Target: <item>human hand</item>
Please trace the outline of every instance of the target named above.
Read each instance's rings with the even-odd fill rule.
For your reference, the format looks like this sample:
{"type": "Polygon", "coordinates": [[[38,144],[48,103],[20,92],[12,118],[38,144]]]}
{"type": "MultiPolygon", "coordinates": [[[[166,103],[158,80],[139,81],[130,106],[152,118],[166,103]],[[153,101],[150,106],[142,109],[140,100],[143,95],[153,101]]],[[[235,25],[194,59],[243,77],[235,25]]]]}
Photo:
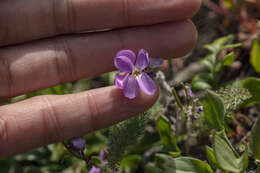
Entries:
{"type": "MultiPolygon", "coordinates": [[[[196,41],[196,30],[193,24],[187,19],[191,17],[199,10],[200,0],[77,0],[45,0],[41,1],[27,0],[2,0],[0,4],[0,98],[3,99],[42,89],[62,83],[76,80],[114,70],[113,59],[117,51],[123,49],[131,49],[136,51],[142,48],[148,50],[152,57],[183,56],[192,49],[196,41]],[[118,28],[104,32],[96,32],[82,33],[88,31],[107,28],[118,28]]],[[[121,90],[112,86],[70,95],[58,96],[40,96],[0,107],[0,158],[29,150],[33,148],[83,135],[88,132],[103,128],[121,121],[148,109],[156,100],[158,95],[149,96],[141,93],[136,98],[131,100],[124,97],[121,90]]]]}

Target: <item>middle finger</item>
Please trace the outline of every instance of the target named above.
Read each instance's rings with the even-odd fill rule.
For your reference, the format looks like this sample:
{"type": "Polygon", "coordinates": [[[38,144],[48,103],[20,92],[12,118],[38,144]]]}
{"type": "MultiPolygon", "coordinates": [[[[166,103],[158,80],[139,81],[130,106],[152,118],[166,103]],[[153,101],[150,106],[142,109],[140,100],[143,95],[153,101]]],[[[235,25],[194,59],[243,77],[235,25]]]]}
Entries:
{"type": "Polygon", "coordinates": [[[183,56],[192,49],[196,41],[196,30],[193,24],[189,21],[184,21],[180,22],[174,22],[149,26],[130,28],[99,33],[85,34],[78,36],[67,36],[30,43],[23,45],[0,49],[0,98],[5,98],[45,88],[61,83],[76,80],[85,77],[107,72],[113,70],[113,59],[117,51],[121,49],[131,49],[136,51],[141,48],[147,49],[152,57],[168,57],[166,56],[176,57],[183,56]]]}
{"type": "Polygon", "coordinates": [[[182,20],[189,18],[194,15],[199,8],[200,4],[200,0],[37,0],[0,0],[0,46],[13,44],[58,35],[98,29],[122,27],[161,23],[164,22],[182,20]]]}

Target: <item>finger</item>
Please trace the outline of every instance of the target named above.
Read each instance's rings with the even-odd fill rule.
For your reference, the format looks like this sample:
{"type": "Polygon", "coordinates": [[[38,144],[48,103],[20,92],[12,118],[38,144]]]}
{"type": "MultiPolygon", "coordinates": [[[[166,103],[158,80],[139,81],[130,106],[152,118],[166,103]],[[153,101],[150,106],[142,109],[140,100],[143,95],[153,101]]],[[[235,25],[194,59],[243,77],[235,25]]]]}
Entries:
{"type": "Polygon", "coordinates": [[[196,41],[196,30],[193,24],[189,21],[183,22],[175,22],[150,26],[127,29],[116,31],[105,32],[97,34],[91,34],[79,36],[65,37],[18,46],[12,47],[5,49],[0,49],[0,97],[5,98],[49,87],[57,84],[75,80],[86,77],[114,70],[113,59],[117,51],[121,49],[131,49],[136,51],[142,48],[147,49],[152,57],[174,57],[183,56],[192,49],[196,41]]]}
{"type": "Polygon", "coordinates": [[[200,0],[95,0],[46,0],[42,1],[28,0],[21,1],[17,0],[11,1],[0,1],[0,46],[6,45],[52,36],[59,34],[80,32],[82,31],[109,28],[131,26],[160,23],[170,21],[181,20],[189,18],[194,15],[196,11],[198,11],[200,4],[200,0]]]}
{"type": "Polygon", "coordinates": [[[92,131],[103,128],[116,123],[144,111],[154,104],[159,94],[157,93],[151,97],[140,92],[137,98],[131,100],[124,97],[121,90],[114,87],[107,87],[104,88],[71,95],[57,96],[40,96],[17,103],[4,106],[0,108],[0,158],[21,152],[23,152],[36,147],[72,138],[76,136],[80,136],[92,131]]]}

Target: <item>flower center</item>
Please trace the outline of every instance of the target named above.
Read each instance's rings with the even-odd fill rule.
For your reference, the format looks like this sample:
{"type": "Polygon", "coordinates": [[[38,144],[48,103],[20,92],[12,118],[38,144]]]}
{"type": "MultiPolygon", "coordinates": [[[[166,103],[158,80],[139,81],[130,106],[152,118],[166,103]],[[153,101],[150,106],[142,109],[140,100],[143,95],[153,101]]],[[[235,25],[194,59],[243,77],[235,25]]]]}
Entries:
{"type": "Polygon", "coordinates": [[[140,75],[141,74],[141,70],[135,69],[132,73],[132,75],[136,77],[140,75]]]}

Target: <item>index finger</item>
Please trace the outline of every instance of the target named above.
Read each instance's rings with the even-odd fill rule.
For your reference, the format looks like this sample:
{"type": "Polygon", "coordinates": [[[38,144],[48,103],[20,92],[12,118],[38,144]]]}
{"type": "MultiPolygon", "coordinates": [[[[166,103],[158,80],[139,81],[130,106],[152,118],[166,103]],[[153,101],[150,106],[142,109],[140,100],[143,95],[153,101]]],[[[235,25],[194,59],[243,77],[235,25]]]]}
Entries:
{"type": "Polygon", "coordinates": [[[154,104],[159,94],[157,93],[151,97],[140,92],[136,98],[131,100],[124,97],[121,90],[113,86],[80,93],[60,96],[40,96],[20,102],[0,107],[0,159],[4,157],[23,152],[33,148],[48,144],[83,135],[88,132],[103,128],[116,123],[144,111],[154,104]]]}
{"type": "Polygon", "coordinates": [[[91,30],[110,28],[133,26],[162,23],[170,21],[184,20],[193,16],[198,11],[200,4],[200,0],[94,0],[46,0],[42,1],[28,0],[14,0],[10,1],[0,1],[0,46],[8,45],[57,35],[61,34],[74,33],[91,30]]]}

